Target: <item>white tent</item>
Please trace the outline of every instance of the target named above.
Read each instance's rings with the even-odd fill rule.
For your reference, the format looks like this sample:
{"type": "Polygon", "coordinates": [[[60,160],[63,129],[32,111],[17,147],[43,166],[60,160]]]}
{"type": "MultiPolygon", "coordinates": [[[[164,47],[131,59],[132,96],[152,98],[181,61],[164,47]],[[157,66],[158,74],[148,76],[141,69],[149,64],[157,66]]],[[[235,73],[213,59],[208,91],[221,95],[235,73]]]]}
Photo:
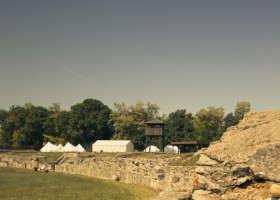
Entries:
{"type": "Polygon", "coordinates": [[[166,145],[164,149],[164,152],[167,153],[171,153],[178,154],[179,150],[177,146],[167,145],[166,145]]]}
{"type": "Polygon", "coordinates": [[[56,150],[56,152],[62,152],[63,146],[62,144],[59,144],[56,150]]]}
{"type": "Polygon", "coordinates": [[[130,152],[134,150],[134,146],[133,143],[129,140],[97,140],[92,146],[92,152],[130,152]]]}
{"type": "Polygon", "coordinates": [[[55,152],[57,148],[57,146],[49,142],[45,145],[45,146],[40,149],[41,152],[55,152]]]}
{"type": "Polygon", "coordinates": [[[86,150],[81,146],[83,145],[79,144],[76,146],[76,151],[79,152],[86,152],[86,150]]]}
{"type": "Polygon", "coordinates": [[[72,143],[67,142],[67,144],[60,150],[63,152],[77,152],[77,151],[76,147],[71,144],[72,143]]]}
{"type": "Polygon", "coordinates": [[[147,147],[144,151],[145,152],[160,152],[160,150],[155,146],[151,145],[147,147]]]}

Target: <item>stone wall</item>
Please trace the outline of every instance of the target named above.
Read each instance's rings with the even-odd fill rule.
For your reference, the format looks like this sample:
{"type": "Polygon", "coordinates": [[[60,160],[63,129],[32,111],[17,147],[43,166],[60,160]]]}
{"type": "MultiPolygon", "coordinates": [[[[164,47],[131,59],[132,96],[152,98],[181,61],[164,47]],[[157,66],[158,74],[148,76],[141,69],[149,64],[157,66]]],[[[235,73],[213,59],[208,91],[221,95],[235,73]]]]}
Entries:
{"type": "Polygon", "coordinates": [[[168,166],[168,159],[144,159],[124,158],[102,157],[97,157],[87,158],[81,159],[80,157],[67,154],[65,154],[65,158],[63,162],[56,166],[56,171],[59,172],[74,174],[79,174],[89,176],[118,180],[128,183],[131,183],[143,185],[162,191],[188,192],[192,192],[192,182],[194,169],[193,167],[173,166],[168,166]]]}
{"type": "MultiPolygon", "coordinates": [[[[192,190],[192,184],[194,167],[175,166],[171,166],[168,164],[170,160],[166,158],[144,159],[146,158],[127,158],[105,157],[83,157],[76,153],[65,153],[62,158],[58,159],[61,161],[55,166],[55,171],[70,174],[77,174],[100,178],[111,179],[128,183],[132,183],[150,187],[160,191],[171,192],[178,192],[188,194],[190,194],[192,190]]],[[[0,157],[0,167],[7,167],[24,168],[33,170],[36,163],[34,162],[35,158],[24,158],[16,156],[10,156],[6,154],[2,154],[0,157]]]]}
{"type": "MultiPolygon", "coordinates": [[[[28,169],[33,170],[36,164],[35,159],[36,158],[30,157],[26,158],[17,156],[11,156],[7,154],[0,154],[0,167],[5,167],[20,168],[24,168],[28,169]]],[[[41,167],[41,165],[38,166],[41,167]]]]}

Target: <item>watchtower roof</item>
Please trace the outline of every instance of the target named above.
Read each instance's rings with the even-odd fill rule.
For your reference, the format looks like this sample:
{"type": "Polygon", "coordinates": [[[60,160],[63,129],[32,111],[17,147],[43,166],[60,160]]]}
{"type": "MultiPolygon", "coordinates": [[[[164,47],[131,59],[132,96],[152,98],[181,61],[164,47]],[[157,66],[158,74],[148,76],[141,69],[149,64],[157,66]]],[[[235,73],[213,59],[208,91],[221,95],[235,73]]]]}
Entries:
{"type": "Polygon", "coordinates": [[[144,123],[144,124],[149,125],[165,125],[165,123],[157,119],[153,120],[145,122],[144,123]]]}

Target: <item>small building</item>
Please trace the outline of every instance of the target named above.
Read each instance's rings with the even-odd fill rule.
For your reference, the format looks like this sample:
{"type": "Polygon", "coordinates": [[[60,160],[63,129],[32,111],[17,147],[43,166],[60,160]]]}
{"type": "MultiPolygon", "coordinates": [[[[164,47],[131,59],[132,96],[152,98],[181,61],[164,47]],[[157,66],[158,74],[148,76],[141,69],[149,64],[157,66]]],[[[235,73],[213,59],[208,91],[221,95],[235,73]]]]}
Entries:
{"type": "Polygon", "coordinates": [[[133,143],[129,140],[97,140],[92,146],[92,152],[130,152],[134,150],[134,146],[133,143]]]}

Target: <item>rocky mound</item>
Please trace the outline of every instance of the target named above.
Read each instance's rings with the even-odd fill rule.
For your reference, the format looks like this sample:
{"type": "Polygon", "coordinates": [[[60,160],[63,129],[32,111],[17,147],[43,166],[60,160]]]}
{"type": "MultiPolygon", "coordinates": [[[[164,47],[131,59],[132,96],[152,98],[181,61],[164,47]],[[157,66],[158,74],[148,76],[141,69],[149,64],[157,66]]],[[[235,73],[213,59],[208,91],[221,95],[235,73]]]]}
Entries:
{"type": "Polygon", "coordinates": [[[244,118],[237,126],[229,128],[224,134],[220,141],[212,143],[208,149],[202,152],[195,171],[194,182],[195,196],[199,193],[203,194],[216,193],[222,194],[231,189],[238,187],[245,187],[256,182],[263,182],[267,181],[276,182],[280,182],[280,111],[268,111],[266,112],[253,112],[246,114],[244,118]]]}

